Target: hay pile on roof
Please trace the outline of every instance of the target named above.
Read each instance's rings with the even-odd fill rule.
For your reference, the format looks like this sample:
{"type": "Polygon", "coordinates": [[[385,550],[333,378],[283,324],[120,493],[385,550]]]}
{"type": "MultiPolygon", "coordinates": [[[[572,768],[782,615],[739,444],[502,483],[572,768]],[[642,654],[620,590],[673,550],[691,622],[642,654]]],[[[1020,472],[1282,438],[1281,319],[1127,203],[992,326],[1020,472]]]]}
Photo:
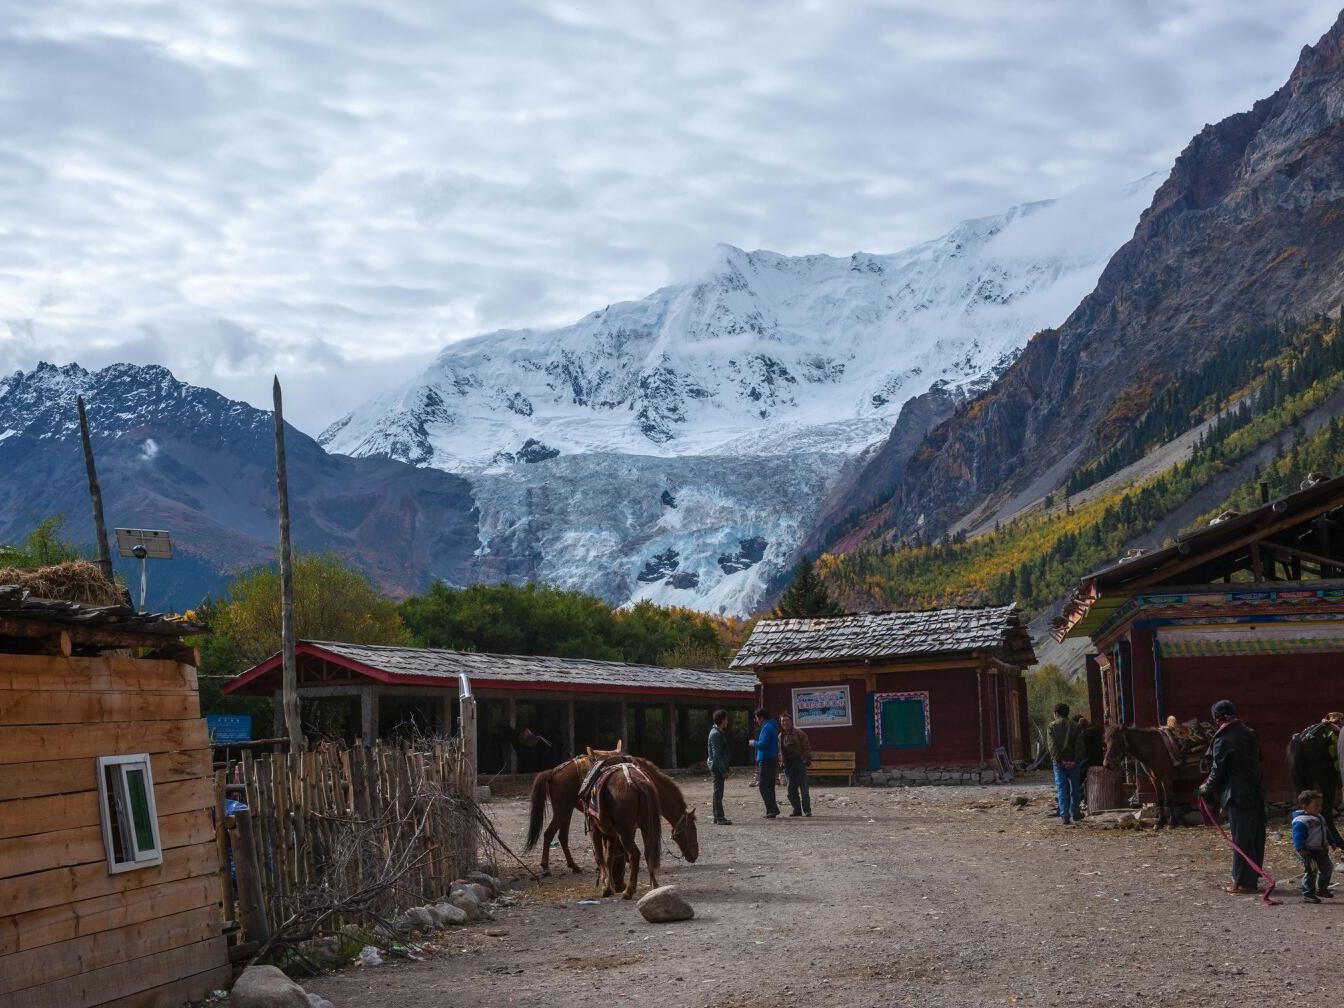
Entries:
{"type": "Polygon", "coordinates": [[[0,586],[13,585],[24,589],[31,597],[80,603],[98,606],[112,606],[124,604],[125,600],[121,589],[107,579],[96,564],[81,560],[28,570],[12,568],[0,569],[0,586]]]}

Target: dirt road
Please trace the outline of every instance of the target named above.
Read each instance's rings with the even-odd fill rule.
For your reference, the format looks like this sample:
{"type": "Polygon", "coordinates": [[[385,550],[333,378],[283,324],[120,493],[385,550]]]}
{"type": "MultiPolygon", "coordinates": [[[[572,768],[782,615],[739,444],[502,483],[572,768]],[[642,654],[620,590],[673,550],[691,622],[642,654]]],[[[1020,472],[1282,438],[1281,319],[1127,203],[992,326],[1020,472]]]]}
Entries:
{"type": "MultiPolygon", "coordinates": [[[[1063,827],[1044,815],[1050,790],[1043,785],[914,789],[816,788],[813,818],[764,820],[743,775],[729,781],[730,827],[700,826],[702,857],[694,866],[665,855],[663,882],[676,882],[697,910],[695,921],[650,926],[630,903],[610,899],[595,907],[575,904],[591,895],[590,847],[580,833],[574,848],[586,874],[552,879],[518,892],[518,905],[499,910],[497,922],[456,931],[448,951],[428,961],[359,969],[306,984],[342,1008],[418,1008],[422,1006],[573,1006],[617,1003],[715,1008],[1019,1004],[1039,1005],[1120,1004],[1245,1005],[1257,1000],[1337,995],[1344,904],[1302,905],[1296,893],[1291,845],[1270,835],[1267,857],[1286,903],[1268,909],[1252,898],[1224,895],[1228,859],[1209,830],[1187,829],[1162,833],[1063,827]],[[1027,807],[1015,808],[1013,795],[1030,795],[1027,807]]],[[[526,814],[522,799],[503,799],[491,805],[505,838],[521,840],[526,814]]],[[[686,784],[687,796],[708,813],[708,787],[698,778],[686,784]]]]}

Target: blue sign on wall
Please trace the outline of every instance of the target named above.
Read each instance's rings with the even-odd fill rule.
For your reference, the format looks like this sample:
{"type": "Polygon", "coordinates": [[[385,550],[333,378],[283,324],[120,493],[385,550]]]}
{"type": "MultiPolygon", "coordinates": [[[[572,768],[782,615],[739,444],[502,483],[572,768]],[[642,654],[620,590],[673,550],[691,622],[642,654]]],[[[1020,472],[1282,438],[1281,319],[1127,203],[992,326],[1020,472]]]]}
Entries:
{"type": "Polygon", "coordinates": [[[212,745],[220,745],[250,741],[252,737],[252,715],[212,714],[206,716],[208,730],[212,745]]]}

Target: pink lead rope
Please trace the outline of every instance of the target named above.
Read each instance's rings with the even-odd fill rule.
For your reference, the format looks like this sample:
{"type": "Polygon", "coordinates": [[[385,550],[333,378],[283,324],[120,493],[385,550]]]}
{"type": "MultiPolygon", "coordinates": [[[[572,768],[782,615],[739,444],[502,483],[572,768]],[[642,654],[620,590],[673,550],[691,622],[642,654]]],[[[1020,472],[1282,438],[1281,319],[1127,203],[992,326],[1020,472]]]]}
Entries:
{"type": "Polygon", "coordinates": [[[1238,855],[1239,854],[1254,871],[1268,882],[1268,888],[1262,896],[1262,902],[1265,906],[1276,905],[1281,905],[1282,901],[1274,900],[1270,898],[1277,884],[1275,878],[1246,854],[1235,842],[1222,826],[1214,815],[1203,797],[1196,797],[1205,822],[1216,829],[1238,855]]]}

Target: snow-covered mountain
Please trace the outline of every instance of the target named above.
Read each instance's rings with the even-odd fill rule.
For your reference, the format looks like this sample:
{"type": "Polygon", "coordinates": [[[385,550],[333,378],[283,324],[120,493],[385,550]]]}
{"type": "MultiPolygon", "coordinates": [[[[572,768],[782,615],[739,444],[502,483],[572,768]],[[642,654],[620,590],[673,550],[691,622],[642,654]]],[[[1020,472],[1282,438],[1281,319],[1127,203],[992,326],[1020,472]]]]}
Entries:
{"type": "Polygon", "coordinates": [[[318,440],[333,453],[379,455],[461,474],[469,480],[481,516],[480,561],[504,576],[537,578],[597,592],[616,602],[644,597],[715,610],[748,612],[805,535],[810,521],[851,462],[887,436],[904,402],[937,386],[956,392],[974,392],[1006,368],[1035,330],[1061,322],[1094,285],[1110,254],[1126,240],[1160,180],[1154,176],[1121,188],[1078,192],[1062,199],[1025,204],[998,216],[964,222],[940,238],[896,254],[794,257],[721,245],[712,267],[696,282],[663,288],[640,301],[612,304],[560,329],[498,331],[447,346],[427,371],[333,423],[318,440]]]}

